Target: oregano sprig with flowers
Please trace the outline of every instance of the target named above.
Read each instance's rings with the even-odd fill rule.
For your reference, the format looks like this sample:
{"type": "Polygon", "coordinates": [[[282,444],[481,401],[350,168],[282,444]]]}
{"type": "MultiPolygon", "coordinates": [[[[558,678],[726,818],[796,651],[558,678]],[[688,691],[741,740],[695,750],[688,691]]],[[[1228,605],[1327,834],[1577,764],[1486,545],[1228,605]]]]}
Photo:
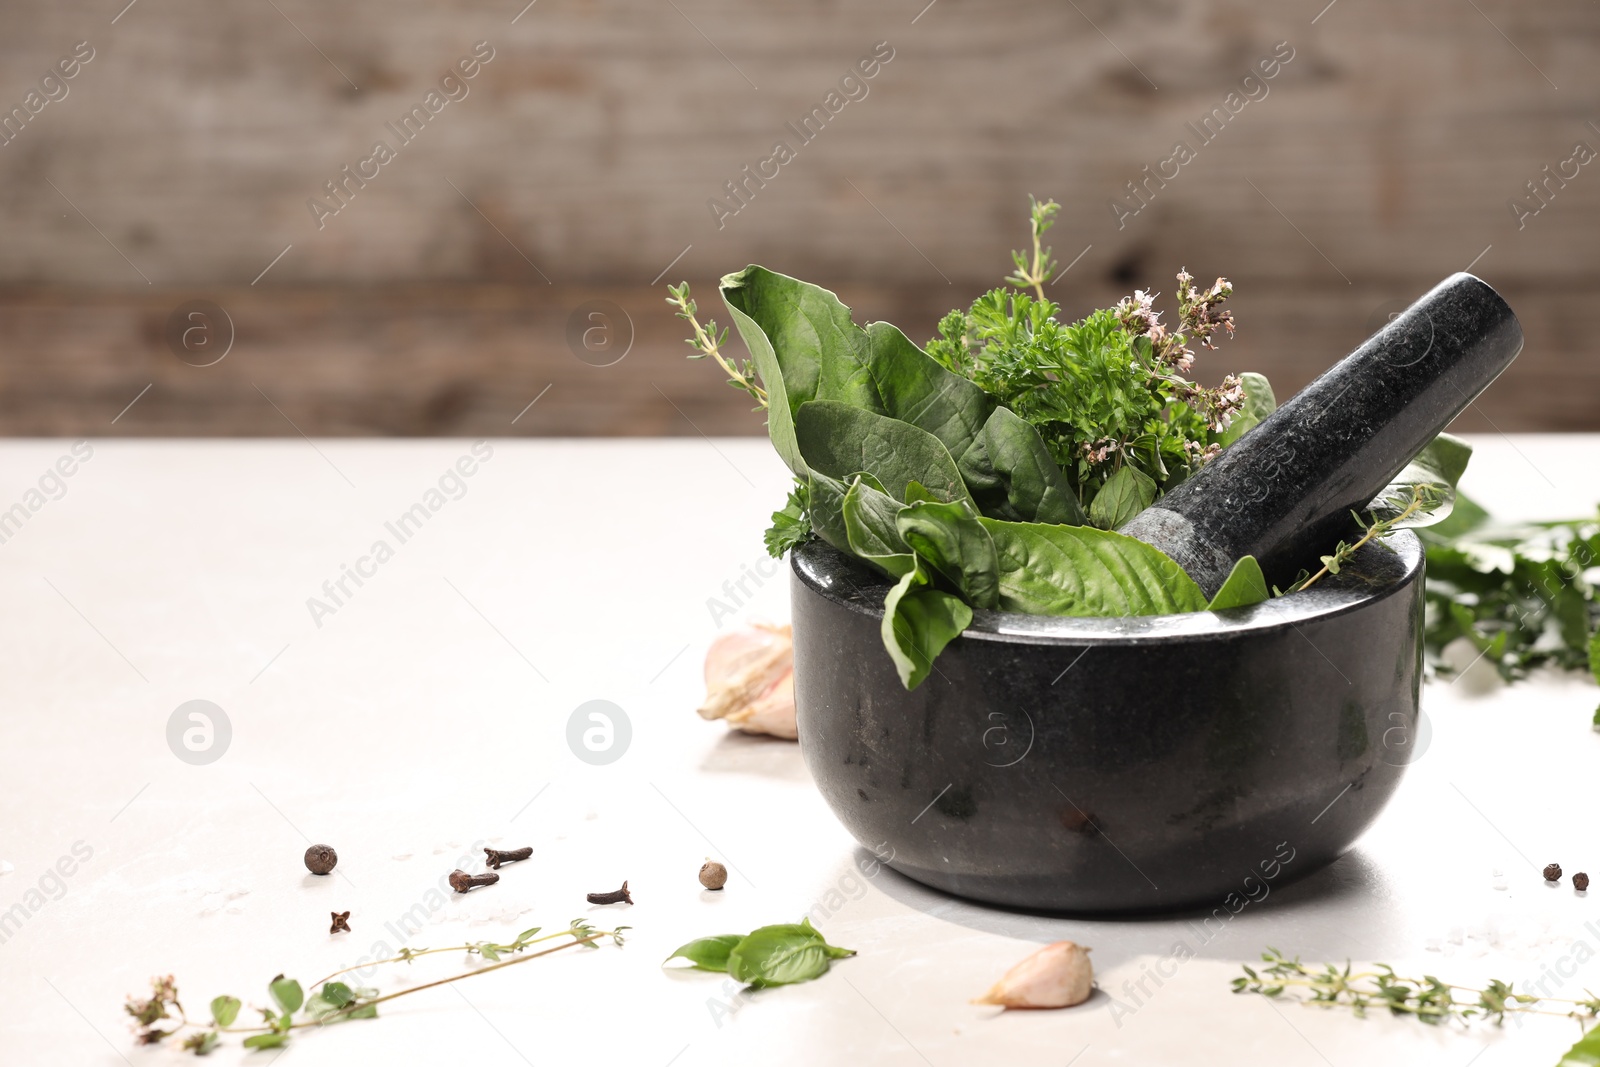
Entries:
{"type": "Polygon", "coordinates": [[[210,1024],[191,1020],[182,1005],[173,976],[152,978],[150,997],[128,997],[124,1011],[134,1019],[136,1040],[140,1045],[157,1044],[183,1033],[181,1049],[205,1056],[217,1047],[223,1034],[241,1034],[246,1048],[276,1048],[287,1044],[293,1031],[359,1019],[377,1018],[377,1005],[417,992],[499,970],[576,947],[598,948],[601,940],[609,938],[620,947],[626,926],[601,931],[584,919],[575,919],[563,930],[540,936],[540,928],[525,930],[507,943],[480,941],[436,949],[404,948],[394,957],[336,971],[311,985],[314,992],[308,997],[299,982],[280,974],[268,981],[268,994],[276,1009],[260,1007],[261,1026],[235,1026],[244,1001],[232,995],[216,996],[210,1003],[210,1024]],[[359,968],[414,961],[419,957],[457,951],[489,961],[489,965],[387,994],[335,980],[359,968]],[[529,953],[533,945],[570,936],[570,941],[529,953]]]}

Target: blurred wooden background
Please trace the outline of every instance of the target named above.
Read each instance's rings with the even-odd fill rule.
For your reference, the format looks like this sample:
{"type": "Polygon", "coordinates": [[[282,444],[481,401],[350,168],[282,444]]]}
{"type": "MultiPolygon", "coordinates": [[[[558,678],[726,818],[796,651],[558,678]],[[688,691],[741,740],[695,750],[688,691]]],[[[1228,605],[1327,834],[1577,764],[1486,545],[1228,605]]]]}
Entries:
{"type": "Polygon", "coordinates": [[[762,432],[759,417],[703,363],[688,363],[663,285],[686,278],[714,316],[716,276],[753,261],[836,288],[863,320],[885,317],[923,340],[942,312],[998,282],[1024,238],[1028,193],[1064,203],[1051,243],[1069,272],[1052,293],[1075,315],[1139,286],[1170,293],[1177,268],[1235,281],[1238,340],[1201,360],[1201,378],[1258,368],[1287,396],[1437,279],[1470,265],[1505,294],[1525,322],[1528,349],[1460,425],[1506,431],[1600,429],[1600,364],[1583,323],[1594,306],[1600,167],[1567,163],[1579,142],[1600,149],[1599,6],[1586,2],[1282,0],[863,0],[446,0],[235,0],[12,0],[0,40],[0,109],[25,109],[0,161],[0,434],[729,434],[762,432]],[[306,204],[381,139],[480,40],[495,57],[321,229],[306,204]],[[166,338],[169,314],[196,299],[225,308],[234,340],[224,360],[178,359],[166,338]],[[881,40],[894,54],[809,144],[789,131],[881,40]],[[796,155],[721,228],[706,204],[781,139],[796,155]],[[1208,144],[1191,130],[1284,40],[1294,53],[1208,144]],[[1170,156],[1181,138],[1197,153],[1120,228],[1110,201],[1170,156]],[[569,321],[597,299],[614,307],[610,353],[568,345],[569,321]],[[29,91],[82,40],[95,51],[57,98],[30,115],[29,91]],[[1542,209],[1519,220],[1508,204],[1517,198],[1542,209]]]}

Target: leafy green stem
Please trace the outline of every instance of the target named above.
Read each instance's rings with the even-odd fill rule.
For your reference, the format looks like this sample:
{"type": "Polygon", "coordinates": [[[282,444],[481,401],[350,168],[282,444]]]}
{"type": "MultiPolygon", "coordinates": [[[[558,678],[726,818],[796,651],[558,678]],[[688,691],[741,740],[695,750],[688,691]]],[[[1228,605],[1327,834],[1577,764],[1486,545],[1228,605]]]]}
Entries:
{"type": "Polygon", "coordinates": [[[1044,285],[1054,274],[1057,264],[1051,257],[1051,248],[1041,246],[1042,237],[1054,224],[1054,217],[1059,210],[1059,204],[1052,200],[1047,200],[1042,204],[1030,195],[1030,206],[1031,260],[1022,252],[1013,251],[1012,255],[1016,270],[1005,280],[1018,288],[1033,288],[1039,301],[1045,301],[1044,285]]]}
{"type": "Polygon", "coordinates": [[[1398,514],[1382,520],[1375,520],[1368,524],[1355,512],[1351,513],[1355,520],[1364,530],[1363,536],[1351,545],[1341,540],[1332,554],[1321,557],[1323,567],[1309,577],[1292,584],[1288,592],[1296,592],[1307,588],[1328,574],[1338,574],[1341,567],[1346,563],[1363,547],[1376,538],[1381,538],[1393,532],[1401,523],[1432,503],[1432,498],[1427,486],[1420,485],[1413,487],[1412,498],[1398,514]]]}

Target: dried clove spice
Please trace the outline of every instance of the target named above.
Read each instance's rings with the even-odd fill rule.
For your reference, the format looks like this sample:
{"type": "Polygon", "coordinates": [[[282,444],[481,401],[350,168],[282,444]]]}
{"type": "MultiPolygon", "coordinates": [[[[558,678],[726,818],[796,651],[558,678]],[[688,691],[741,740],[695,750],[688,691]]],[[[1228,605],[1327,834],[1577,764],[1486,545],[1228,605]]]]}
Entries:
{"type": "Polygon", "coordinates": [[[619,890],[607,893],[590,893],[586,895],[587,901],[592,904],[604,905],[620,903],[633,904],[626,879],[619,890]]]}
{"type": "Polygon", "coordinates": [[[310,872],[317,875],[327,875],[333,870],[337,863],[338,859],[337,853],[332,847],[325,844],[313,844],[306,851],[304,855],[304,864],[310,872]]]}
{"type": "Polygon", "coordinates": [[[500,876],[492,872],[487,872],[475,876],[458,869],[449,874],[448,881],[452,888],[458,893],[464,894],[473,888],[490,885],[498,882],[500,876]]]}
{"type": "Polygon", "coordinates": [[[1560,880],[1562,876],[1562,870],[1559,864],[1555,863],[1551,863],[1544,868],[1542,873],[1545,880],[1549,882],[1556,882],[1560,880]]]}
{"type": "Polygon", "coordinates": [[[341,912],[331,912],[332,922],[330,929],[330,934],[341,932],[351,932],[351,928],[348,923],[350,911],[341,912]]]}
{"type": "Polygon", "coordinates": [[[726,867],[721,863],[707,859],[700,869],[698,876],[700,884],[708,890],[720,890],[724,888],[728,876],[726,867]]]}
{"type": "Polygon", "coordinates": [[[512,850],[498,850],[484,847],[487,867],[498,869],[502,863],[524,860],[530,858],[532,853],[531,846],[512,850]]]}

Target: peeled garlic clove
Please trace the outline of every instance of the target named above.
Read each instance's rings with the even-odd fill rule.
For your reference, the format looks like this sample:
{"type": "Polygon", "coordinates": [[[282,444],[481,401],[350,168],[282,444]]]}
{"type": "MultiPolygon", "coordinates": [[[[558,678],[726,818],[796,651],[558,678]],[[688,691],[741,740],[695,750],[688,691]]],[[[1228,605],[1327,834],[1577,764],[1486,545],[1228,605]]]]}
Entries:
{"type": "Polygon", "coordinates": [[[1046,946],[1025,958],[1011,969],[986,993],[971,1003],[1015,1008],[1058,1008],[1076,1005],[1088,999],[1093,989],[1093,970],[1087,954],[1091,951],[1071,941],[1061,941],[1046,946]]]}
{"type": "Polygon", "coordinates": [[[787,625],[778,626],[759,624],[752,627],[733,631],[716,638],[706,656],[705,673],[707,696],[697,713],[705,719],[723,719],[739,730],[793,739],[796,735],[792,674],[793,662],[791,628],[787,625]]]}

